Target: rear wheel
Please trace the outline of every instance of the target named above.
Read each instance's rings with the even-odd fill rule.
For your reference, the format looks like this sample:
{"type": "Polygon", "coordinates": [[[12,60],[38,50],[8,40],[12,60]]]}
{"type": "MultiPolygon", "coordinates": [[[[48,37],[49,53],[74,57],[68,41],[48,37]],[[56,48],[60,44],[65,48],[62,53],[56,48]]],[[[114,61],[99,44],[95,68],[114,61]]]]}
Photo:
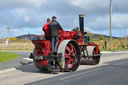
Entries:
{"type": "Polygon", "coordinates": [[[69,71],[67,72],[72,71],[78,70],[76,69],[79,67],[81,55],[80,57],[80,49],[78,43],[74,40],[63,40],[59,45],[57,52],[58,54],[62,54],[62,57],[60,63],[59,61],[60,68],[61,66],[62,71],[69,71]]]}
{"type": "MultiPolygon", "coordinates": [[[[41,60],[33,59],[34,64],[37,69],[41,71],[48,71],[47,66],[48,64],[48,60],[41,60]]],[[[33,54],[35,57],[35,47],[33,50],[33,54]]]]}
{"type": "Polygon", "coordinates": [[[68,43],[65,50],[65,71],[74,71],[78,68],[80,60],[80,57],[77,51],[77,49],[72,43],[68,43]]]}

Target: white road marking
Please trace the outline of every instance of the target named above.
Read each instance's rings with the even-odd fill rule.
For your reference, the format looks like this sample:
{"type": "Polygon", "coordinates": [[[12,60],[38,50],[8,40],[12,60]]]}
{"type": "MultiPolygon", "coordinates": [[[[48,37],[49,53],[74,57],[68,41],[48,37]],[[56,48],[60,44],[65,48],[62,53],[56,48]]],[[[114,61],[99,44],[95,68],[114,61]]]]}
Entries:
{"type": "Polygon", "coordinates": [[[110,51],[103,51],[100,53],[128,53],[128,51],[114,51],[116,52],[112,51],[114,52],[110,51]]]}
{"type": "Polygon", "coordinates": [[[121,52],[112,52],[115,53],[128,53],[128,51],[121,51],[123,52],[119,51],[121,52]]]}
{"type": "Polygon", "coordinates": [[[113,53],[110,51],[103,51],[100,53],[113,53]]]}
{"type": "Polygon", "coordinates": [[[0,78],[3,78],[16,75],[21,74],[23,74],[23,72],[15,72],[17,73],[6,74],[0,75],[0,78]]]}
{"type": "Polygon", "coordinates": [[[11,68],[3,70],[2,71],[1,69],[0,74],[3,73],[13,71],[17,69],[15,68],[11,68]]]}
{"type": "Polygon", "coordinates": [[[24,60],[33,61],[33,59],[27,58],[23,58],[24,60]]]}
{"type": "Polygon", "coordinates": [[[87,74],[88,73],[97,71],[102,69],[103,68],[100,68],[93,70],[80,73],[74,75],[68,76],[60,79],[58,80],[63,80],[67,79],[78,76],[83,74],[87,74]]]}

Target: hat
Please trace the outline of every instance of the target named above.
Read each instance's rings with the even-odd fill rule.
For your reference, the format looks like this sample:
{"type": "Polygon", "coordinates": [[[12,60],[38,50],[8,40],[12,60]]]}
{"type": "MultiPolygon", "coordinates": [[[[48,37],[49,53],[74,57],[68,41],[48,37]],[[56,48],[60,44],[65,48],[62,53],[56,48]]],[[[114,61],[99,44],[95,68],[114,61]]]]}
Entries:
{"type": "Polygon", "coordinates": [[[52,19],[56,19],[56,16],[53,16],[52,19]]]}
{"type": "Polygon", "coordinates": [[[87,34],[87,32],[84,32],[84,34],[87,34]]]}

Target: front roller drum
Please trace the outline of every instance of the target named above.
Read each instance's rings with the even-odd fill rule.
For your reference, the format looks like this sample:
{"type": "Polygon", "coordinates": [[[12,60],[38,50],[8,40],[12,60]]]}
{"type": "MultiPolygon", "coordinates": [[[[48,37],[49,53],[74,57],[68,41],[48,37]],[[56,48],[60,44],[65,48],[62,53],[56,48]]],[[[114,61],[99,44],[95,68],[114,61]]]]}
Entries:
{"type": "MultiPolygon", "coordinates": [[[[96,52],[96,46],[92,51],[92,56],[87,56],[86,58],[82,57],[81,59],[81,63],[79,64],[84,65],[94,65],[99,64],[100,60],[100,52],[98,48],[98,55],[96,52]]],[[[87,51],[89,51],[88,48],[87,51]]]]}

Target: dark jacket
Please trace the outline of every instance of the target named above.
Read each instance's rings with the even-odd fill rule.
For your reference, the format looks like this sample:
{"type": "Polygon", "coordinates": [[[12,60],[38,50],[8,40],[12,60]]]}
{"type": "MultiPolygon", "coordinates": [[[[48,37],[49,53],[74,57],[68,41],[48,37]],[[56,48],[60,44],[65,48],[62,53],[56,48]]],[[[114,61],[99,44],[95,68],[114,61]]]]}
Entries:
{"type": "Polygon", "coordinates": [[[59,23],[55,20],[52,20],[49,25],[50,29],[51,37],[58,37],[58,29],[59,29],[63,30],[59,23]]]}

